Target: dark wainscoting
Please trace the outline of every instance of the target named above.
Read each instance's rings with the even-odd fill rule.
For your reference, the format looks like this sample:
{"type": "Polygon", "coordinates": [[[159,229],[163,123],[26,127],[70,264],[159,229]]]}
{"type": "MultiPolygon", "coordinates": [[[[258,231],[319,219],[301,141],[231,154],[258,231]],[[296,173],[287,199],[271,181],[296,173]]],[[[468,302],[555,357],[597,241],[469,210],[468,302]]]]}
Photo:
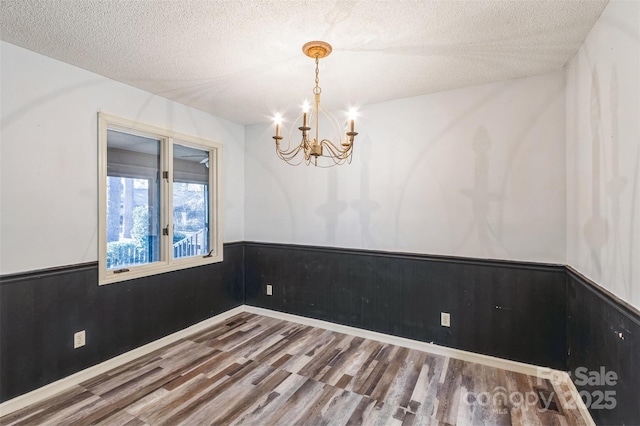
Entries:
{"type": "Polygon", "coordinates": [[[569,355],[568,360],[568,368],[578,389],[587,403],[591,402],[590,412],[598,425],[640,425],[640,313],[632,307],[624,303],[572,269],[567,267],[568,301],[567,334],[569,355]],[[616,373],[618,379],[616,385],[590,385],[586,382],[583,386],[585,372],[600,372],[601,368],[616,373]],[[601,396],[608,391],[616,403],[615,409],[607,409],[610,403],[601,396]],[[577,377],[576,370],[580,368],[582,377],[577,377]]]}
{"type": "Polygon", "coordinates": [[[245,247],[245,304],[385,333],[507,359],[566,370],[566,274],[564,266],[495,261],[331,248],[246,242],[245,247]],[[451,328],[440,326],[440,312],[450,312],[451,328]],[[266,296],[266,284],[273,284],[273,296],[266,296]]]}
{"type": "Polygon", "coordinates": [[[225,244],[225,262],[99,287],[95,263],[0,277],[0,401],[5,401],[150,342],[244,303],[256,306],[494,356],[573,372],[574,382],[576,369],[614,371],[619,378],[615,386],[576,386],[592,396],[594,391],[615,390],[616,407],[612,410],[589,408],[597,424],[640,424],[639,388],[640,313],[566,266],[280,244],[243,242],[225,244]],[[84,328],[87,332],[87,346],[73,350],[72,334],[84,328]],[[442,311],[451,313],[451,328],[440,327],[440,315],[442,311]],[[266,296],[266,284],[273,284],[273,296],[266,296]]]}
{"type": "Polygon", "coordinates": [[[5,401],[163,337],[235,307],[243,304],[244,288],[243,243],[232,243],[224,245],[224,262],[177,271],[135,280],[101,286],[97,284],[97,264],[93,263],[0,277],[0,401],[5,401]],[[86,346],[73,350],[73,333],[86,329],[86,346]]]}

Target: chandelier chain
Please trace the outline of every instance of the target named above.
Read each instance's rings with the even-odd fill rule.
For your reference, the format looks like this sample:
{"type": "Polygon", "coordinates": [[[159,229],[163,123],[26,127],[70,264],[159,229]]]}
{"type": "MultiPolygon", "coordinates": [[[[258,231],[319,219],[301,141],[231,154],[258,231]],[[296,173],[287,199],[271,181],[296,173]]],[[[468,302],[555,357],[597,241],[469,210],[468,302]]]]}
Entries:
{"type": "Polygon", "coordinates": [[[316,84],[313,90],[313,94],[318,95],[321,93],[321,89],[319,86],[319,54],[316,53],[315,58],[315,62],[316,66],[315,71],[316,76],[315,79],[315,84],[316,84]]]}

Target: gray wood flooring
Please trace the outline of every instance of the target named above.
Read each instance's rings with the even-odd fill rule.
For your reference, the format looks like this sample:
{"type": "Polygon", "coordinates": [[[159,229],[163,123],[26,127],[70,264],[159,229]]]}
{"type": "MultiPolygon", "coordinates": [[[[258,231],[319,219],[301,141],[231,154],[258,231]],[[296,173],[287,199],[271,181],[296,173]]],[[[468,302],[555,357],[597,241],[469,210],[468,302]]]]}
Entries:
{"type": "Polygon", "coordinates": [[[586,423],[568,398],[569,387],[530,376],[312,327],[247,313],[243,313],[217,325],[92,379],[50,399],[0,418],[1,425],[49,424],[54,425],[205,425],[209,424],[260,425],[375,425],[481,425],[580,425],[586,423]]]}

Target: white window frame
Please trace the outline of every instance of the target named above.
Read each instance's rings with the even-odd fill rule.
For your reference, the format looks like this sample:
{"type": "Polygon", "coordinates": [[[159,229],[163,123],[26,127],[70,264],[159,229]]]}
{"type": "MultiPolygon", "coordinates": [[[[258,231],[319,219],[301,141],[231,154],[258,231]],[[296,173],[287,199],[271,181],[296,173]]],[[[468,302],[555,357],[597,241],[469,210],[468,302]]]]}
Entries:
{"type": "Polygon", "coordinates": [[[98,204],[99,286],[187,268],[221,262],[223,258],[222,213],[222,143],[180,133],[150,125],[99,112],[98,117],[98,138],[99,200],[98,204]],[[160,240],[161,260],[149,264],[127,267],[128,271],[117,273],[107,268],[107,134],[108,129],[116,130],[135,135],[161,140],[161,169],[169,172],[169,179],[161,179],[160,192],[161,202],[160,211],[161,229],[165,223],[169,228],[169,235],[163,235],[160,240]],[[210,255],[185,257],[178,259],[173,258],[173,177],[173,143],[203,150],[209,152],[209,216],[209,227],[210,255]]]}

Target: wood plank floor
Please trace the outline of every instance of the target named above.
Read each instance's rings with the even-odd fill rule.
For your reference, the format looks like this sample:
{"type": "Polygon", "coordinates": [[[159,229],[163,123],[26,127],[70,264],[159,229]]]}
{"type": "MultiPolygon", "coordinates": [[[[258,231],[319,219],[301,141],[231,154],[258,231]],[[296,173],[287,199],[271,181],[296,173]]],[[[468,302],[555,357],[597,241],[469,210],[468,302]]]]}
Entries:
{"type": "Polygon", "coordinates": [[[530,376],[312,327],[247,313],[243,313],[217,325],[92,379],[47,400],[0,418],[1,425],[180,425],[294,425],[298,424],[319,425],[433,425],[580,425],[585,423],[578,410],[570,405],[569,387],[530,376]]]}

